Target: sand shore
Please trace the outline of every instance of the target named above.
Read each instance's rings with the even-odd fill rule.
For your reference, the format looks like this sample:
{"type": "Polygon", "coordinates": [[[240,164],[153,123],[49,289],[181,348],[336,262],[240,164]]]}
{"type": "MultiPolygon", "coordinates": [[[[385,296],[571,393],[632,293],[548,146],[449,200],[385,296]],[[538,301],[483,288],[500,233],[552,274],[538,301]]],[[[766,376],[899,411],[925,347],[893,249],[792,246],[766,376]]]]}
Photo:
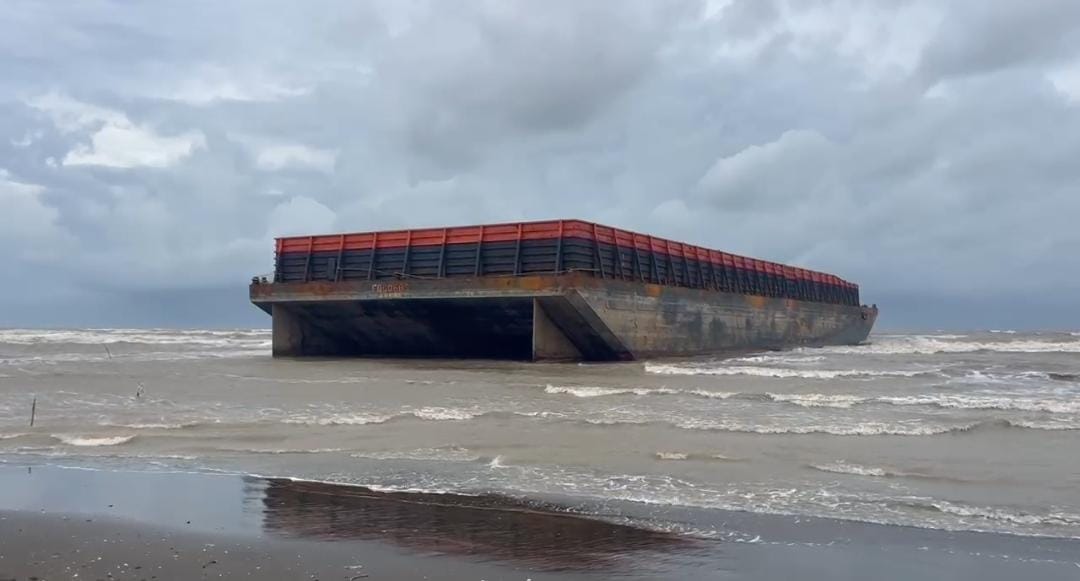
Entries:
{"type": "MultiPolygon", "coordinates": [[[[930,578],[1008,580],[1020,578],[1075,580],[1080,573],[1080,541],[977,533],[958,533],[840,521],[737,513],[722,514],[726,526],[743,532],[738,541],[697,538],[572,514],[552,504],[507,497],[376,491],[361,487],[231,475],[74,469],[0,465],[0,579],[190,579],[227,578],[329,580],[388,579],[515,580],[628,578],[633,579],[896,579],[930,578]]],[[[685,519],[704,518],[700,512],[686,511],[685,519]]]]}

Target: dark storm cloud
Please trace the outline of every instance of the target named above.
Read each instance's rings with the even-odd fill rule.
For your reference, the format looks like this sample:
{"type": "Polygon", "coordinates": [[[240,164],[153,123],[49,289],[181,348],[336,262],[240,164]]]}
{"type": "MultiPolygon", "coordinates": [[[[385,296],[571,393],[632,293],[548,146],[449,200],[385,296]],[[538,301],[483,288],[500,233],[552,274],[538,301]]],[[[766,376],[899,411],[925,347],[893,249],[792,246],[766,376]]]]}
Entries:
{"type": "Polygon", "coordinates": [[[16,0],[0,28],[0,237],[21,276],[0,290],[0,324],[235,324],[214,305],[242,306],[244,280],[270,268],[274,234],[577,216],[836,272],[862,283],[867,300],[890,300],[884,323],[928,325],[926,312],[941,325],[992,326],[1027,312],[1033,325],[1080,326],[1080,279],[1080,236],[1072,218],[1080,213],[1080,5],[1070,1],[890,2],[513,2],[87,2],[67,6],[16,0]]]}

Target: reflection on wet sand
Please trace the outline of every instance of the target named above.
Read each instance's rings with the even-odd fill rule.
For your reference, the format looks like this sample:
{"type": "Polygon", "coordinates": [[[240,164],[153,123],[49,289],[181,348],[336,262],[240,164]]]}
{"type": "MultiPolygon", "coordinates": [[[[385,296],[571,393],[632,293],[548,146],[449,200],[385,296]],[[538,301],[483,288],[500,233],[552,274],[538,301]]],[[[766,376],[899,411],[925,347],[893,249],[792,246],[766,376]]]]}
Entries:
{"type": "Polygon", "coordinates": [[[548,570],[596,570],[640,565],[662,553],[693,548],[696,542],[671,534],[600,521],[558,511],[559,507],[494,495],[476,496],[403,492],[381,492],[363,487],[281,479],[266,479],[263,494],[264,529],[273,534],[329,540],[384,540],[410,549],[429,553],[467,555],[475,558],[511,561],[548,570]]]}

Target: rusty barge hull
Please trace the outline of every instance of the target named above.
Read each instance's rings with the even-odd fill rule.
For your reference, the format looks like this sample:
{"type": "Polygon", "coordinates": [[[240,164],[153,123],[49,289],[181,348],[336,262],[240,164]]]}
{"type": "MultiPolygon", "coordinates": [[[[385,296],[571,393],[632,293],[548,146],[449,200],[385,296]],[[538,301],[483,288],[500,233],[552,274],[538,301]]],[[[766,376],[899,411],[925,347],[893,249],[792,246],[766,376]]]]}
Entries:
{"type": "Polygon", "coordinates": [[[531,360],[631,360],[646,357],[687,356],[721,352],[859,343],[866,339],[877,317],[877,307],[860,306],[858,286],[833,275],[764,261],[577,220],[556,221],[278,238],[273,279],[255,278],[250,288],[250,300],[272,316],[274,356],[480,357],[531,360]]]}
{"type": "Polygon", "coordinates": [[[876,319],[876,311],[869,308],[599,279],[579,273],[427,281],[254,284],[251,288],[251,301],[272,315],[274,356],[349,356],[502,358],[528,360],[631,360],[649,357],[686,356],[735,351],[860,343],[866,339],[876,319]]]}

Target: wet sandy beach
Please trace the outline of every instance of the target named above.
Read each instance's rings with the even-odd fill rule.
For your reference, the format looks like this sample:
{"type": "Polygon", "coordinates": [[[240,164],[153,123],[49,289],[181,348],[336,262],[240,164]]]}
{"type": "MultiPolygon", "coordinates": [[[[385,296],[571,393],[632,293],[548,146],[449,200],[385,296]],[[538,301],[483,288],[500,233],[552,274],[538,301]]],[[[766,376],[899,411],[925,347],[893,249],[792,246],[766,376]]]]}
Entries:
{"type": "Polygon", "coordinates": [[[6,464],[0,470],[0,579],[188,579],[211,578],[299,579],[656,579],[759,579],[793,577],[804,579],[1075,579],[1080,569],[1080,541],[983,533],[956,533],[823,519],[728,513],[720,525],[754,537],[742,542],[701,539],[621,524],[614,519],[578,516],[557,505],[510,497],[376,491],[362,487],[235,475],[97,470],[6,464]]]}

